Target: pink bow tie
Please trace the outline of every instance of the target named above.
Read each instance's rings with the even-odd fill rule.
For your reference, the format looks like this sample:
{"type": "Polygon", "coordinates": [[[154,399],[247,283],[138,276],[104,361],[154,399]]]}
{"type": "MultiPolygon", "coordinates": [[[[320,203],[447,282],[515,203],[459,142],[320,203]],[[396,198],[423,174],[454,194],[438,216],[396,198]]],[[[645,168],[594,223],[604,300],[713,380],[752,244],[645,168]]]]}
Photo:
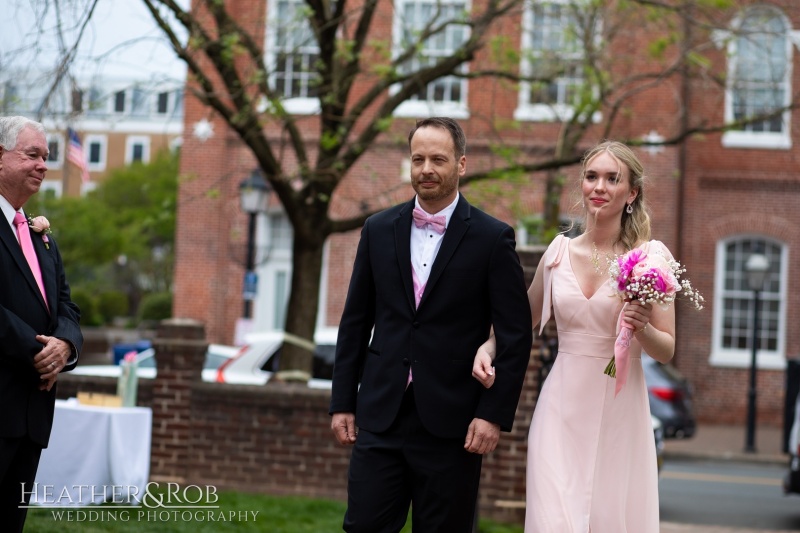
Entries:
{"type": "Polygon", "coordinates": [[[419,228],[423,228],[428,223],[434,231],[440,234],[444,234],[446,227],[446,217],[442,215],[437,215],[435,216],[429,215],[419,208],[414,208],[412,215],[414,220],[415,225],[419,228]]]}

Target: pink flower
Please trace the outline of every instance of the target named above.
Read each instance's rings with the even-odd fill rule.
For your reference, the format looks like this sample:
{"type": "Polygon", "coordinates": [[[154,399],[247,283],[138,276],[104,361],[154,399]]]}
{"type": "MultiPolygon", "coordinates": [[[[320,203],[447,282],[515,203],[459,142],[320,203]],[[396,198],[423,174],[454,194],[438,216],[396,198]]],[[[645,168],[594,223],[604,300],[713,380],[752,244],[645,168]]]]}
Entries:
{"type": "Polygon", "coordinates": [[[655,268],[651,271],[654,277],[653,288],[659,293],[671,296],[681,289],[681,287],[678,281],[672,272],[672,271],[659,268],[655,268]]]}
{"type": "Polygon", "coordinates": [[[637,265],[644,265],[647,255],[642,249],[634,249],[617,259],[619,270],[619,274],[616,278],[618,290],[625,291],[626,286],[634,271],[637,265]]]}
{"type": "Polygon", "coordinates": [[[37,232],[42,234],[42,239],[45,244],[45,248],[49,249],[49,238],[48,236],[51,232],[49,220],[43,216],[37,216],[32,218],[29,217],[29,225],[33,231],[37,232]]]}
{"type": "Polygon", "coordinates": [[[673,295],[680,289],[680,285],[675,275],[671,264],[664,255],[655,254],[648,257],[646,263],[641,263],[634,269],[633,273],[634,277],[639,277],[646,272],[653,279],[652,287],[657,293],[669,296],[673,295]],[[642,266],[642,270],[637,269],[642,266]]]}
{"type": "Polygon", "coordinates": [[[30,226],[35,232],[40,233],[44,232],[46,234],[50,233],[50,225],[49,221],[46,217],[42,216],[37,216],[31,220],[30,226]]]}

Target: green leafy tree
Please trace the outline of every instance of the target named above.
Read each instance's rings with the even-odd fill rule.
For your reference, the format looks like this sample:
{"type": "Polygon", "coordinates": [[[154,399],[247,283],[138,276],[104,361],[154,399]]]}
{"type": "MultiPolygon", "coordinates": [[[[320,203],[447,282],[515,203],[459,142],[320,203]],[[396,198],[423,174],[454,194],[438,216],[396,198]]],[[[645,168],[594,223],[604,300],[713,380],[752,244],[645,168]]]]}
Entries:
{"type": "MultiPolygon", "coordinates": [[[[333,234],[357,229],[380,206],[365,204],[362,212],[343,220],[331,217],[331,199],[347,175],[379,138],[390,138],[396,109],[434,82],[448,76],[492,80],[515,85],[525,82],[532,92],[545,96],[553,80],[580,72],[582,82],[570,90],[569,113],[554,112],[552,144],[529,150],[512,133],[508,117],[475,117],[479,122],[499,126],[489,136],[498,161],[495,168],[466,176],[461,184],[536,175],[547,181],[542,233],[550,236],[559,222],[559,203],[563,190],[562,168],[578,163],[586,144],[610,136],[633,145],[677,145],[693,135],[717,131],[760,120],[764,116],[748,116],[734,123],[689,116],[690,85],[695,82],[705,90],[726,89],[724,61],[712,61],[720,36],[731,42],[730,21],[737,9],[752,3],[741,0],[704,0],[672,2],[645,0],[584,0],[560,3],[573,24],[564,36],[563,48],[578,53],[572,63],[562,61],[557,50],[543,50],[537,56],[514,48],[504,34],[503,22],[510,15],[519,17],[524,0],[490,0],[470,4],[469,12],[449,11],[436,2],[422,26],[405,32],[402,41],[393,43],[391,35],[379,35],[375,27],[393,4],[376,0],[358,2],[305,0],[289,25],[302,30],[318,53],[309,69],[320,111],[315,117],[293,115],[284,107],[283,96],[270,81],[275,73],[265,61],[263,46],[264,24],[239,18],[240,3],[229,0],[193,0],[189,9],[177,0],[142,0],[178,57],[188,66],[188,91],[218,116],[250,151],[284,208],[294,230],[292,280],[285,330],[301,338],[312,339],[316,321],[324,242],[333,234]],[[680,109],[663,138],[645,140],[623,136],[631,115],[638,112],[637,99],[668,84],[680,109]],[[453,31],[465,38],[447,55],[420,58],[426,43],[453,31]],[[532,67],[524,72],[519,68],[523,58],[532,67]]],[[[290,344],[281,357],[281,370],[311,370],[311,353],[290,344]]],[[[783,109],[773,110],[774,116],[797,104],[795,99],[783,109]]]]}
{"type": "Polygon", "coordinates": [[[90,294],[124,292],[128,299],[128,310],[135,312],[144,293],[171,291],[174,256],[174,243],[179,157],[177,153],[161,152],[148,164],[138,163],[112,171],[107,179],[84,197],[47,198],[40,195],[34,196],[26,207],[27,212],[48,216],[62,254],[72,289],[83,289],[90,294]]]}

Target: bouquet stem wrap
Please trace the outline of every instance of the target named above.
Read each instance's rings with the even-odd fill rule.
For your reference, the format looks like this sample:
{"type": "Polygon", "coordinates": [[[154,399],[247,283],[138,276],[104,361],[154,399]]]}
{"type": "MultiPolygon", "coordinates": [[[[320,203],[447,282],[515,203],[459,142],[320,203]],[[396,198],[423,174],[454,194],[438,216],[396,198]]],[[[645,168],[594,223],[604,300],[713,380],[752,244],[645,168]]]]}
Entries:
{"type": "Polygon", "coordinates": [[[622,321],[623,314],[621,311],[619,319],[620,331],[614,345],[614,355],[605,369],[604,373],[616,379],[615,388],[615,398],[626,383],[630,365],[630,347],[634,332],[632,328],[622,321]]]}

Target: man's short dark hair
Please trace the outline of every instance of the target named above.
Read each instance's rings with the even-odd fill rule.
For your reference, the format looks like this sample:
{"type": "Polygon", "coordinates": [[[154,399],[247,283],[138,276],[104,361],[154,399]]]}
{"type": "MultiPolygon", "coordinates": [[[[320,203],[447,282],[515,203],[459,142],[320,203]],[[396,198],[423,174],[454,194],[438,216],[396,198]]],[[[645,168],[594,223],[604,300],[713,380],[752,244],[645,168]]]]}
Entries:
{"type": "Polygon", "coordinates": [[[447,117],[432,117],[418,120],[410,132],[408,137],[409,147],[412,139],[417,130],[424,127],[436,127],[444,129],[450,133],[453,140],[456,159],[459,159],[466,154],[466,137],[461,127],[454,119],[447,117]]]}

